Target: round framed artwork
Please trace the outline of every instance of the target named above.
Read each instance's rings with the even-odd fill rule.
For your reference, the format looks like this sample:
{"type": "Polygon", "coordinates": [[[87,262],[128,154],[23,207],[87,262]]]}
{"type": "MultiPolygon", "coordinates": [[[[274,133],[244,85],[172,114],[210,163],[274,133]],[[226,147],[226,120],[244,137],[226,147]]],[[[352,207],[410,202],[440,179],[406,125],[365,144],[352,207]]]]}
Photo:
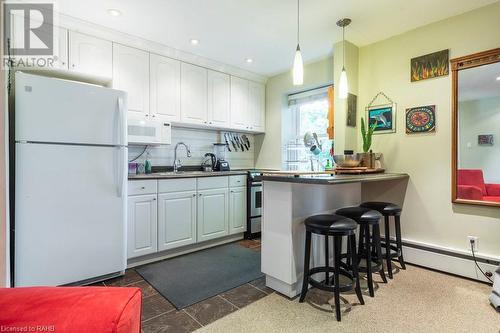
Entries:
{"type": "Polygon", "coordinates": [[[426,106],[410,108],[406,109],[406,134],[425,133],[434,132],[436,127],[435,110],[435,104],[430,106],[426,106]]]}

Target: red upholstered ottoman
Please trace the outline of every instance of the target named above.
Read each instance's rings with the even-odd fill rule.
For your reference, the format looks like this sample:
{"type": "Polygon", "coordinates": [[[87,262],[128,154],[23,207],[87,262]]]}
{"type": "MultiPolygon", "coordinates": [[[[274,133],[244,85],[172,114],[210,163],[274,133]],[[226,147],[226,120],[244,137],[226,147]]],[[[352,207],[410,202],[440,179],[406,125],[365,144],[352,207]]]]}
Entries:
{"type": "Polygon", "coordinates": [[[109,332],[118,333],[140,333],[142,292],[137,288],[99,287],[28,287],[26,288],[0,288],[0,332],[38,332],[105,333],[109,332]]]}

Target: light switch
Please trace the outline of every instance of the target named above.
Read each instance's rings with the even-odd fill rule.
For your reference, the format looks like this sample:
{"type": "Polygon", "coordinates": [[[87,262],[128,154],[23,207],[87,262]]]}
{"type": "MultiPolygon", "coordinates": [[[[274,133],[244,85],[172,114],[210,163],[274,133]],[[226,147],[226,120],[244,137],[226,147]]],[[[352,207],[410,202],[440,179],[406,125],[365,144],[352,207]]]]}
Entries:
{"type": "Polygon", "coordinates": [[[471,142],[467,142],[467,148],[470,149],[472,148],[472,143],[471,142]]]}

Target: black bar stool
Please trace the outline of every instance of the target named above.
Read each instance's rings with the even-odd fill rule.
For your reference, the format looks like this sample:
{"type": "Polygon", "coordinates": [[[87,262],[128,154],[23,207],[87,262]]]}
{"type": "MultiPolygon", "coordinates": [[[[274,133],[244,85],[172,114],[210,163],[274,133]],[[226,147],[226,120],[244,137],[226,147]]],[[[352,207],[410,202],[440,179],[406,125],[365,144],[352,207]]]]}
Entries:
{"type": "Polygon", "coordinates": [[[361,291],[357,266],[356,247],[356,232],[357,226],[356,222],[346,217],[336,215],[326,214],[309,217],[305,220],[306,233],[304,263],[304,274],[301,294],[299,302],[303,302],[308,291],[309,284],[319,289],[327,291],[334,292],[336,315],[337,321],[341,321],[340,304],[340,292],[345,292],[355,289],[358,299],[362,305],[364,302],[361,291]],[[324,235],[325,245],[325,266],[321,266],[310,268],[311,240],[313,232],[315,234],[324,235]],[[348,252],[353,265],[349,266],[341,261],[341,241],[343,236],[348,237],[350,248],[348,252]],[[330,268],[329,261],[329,257],[328,244],[330,235],[333,237],[334,255],[334,266],[330,268]],[[311,277],[313,274],[325,272],[325,280],[321,283],[311,277]],[[351,282],[341,285],[339,281],[340,275],[347,277],[351,282]],[[333,281],[329,277],[329,273],[333,273],[333,281]]]}
{"type": "Polygon", "coordinates": [[[397,257],[402,269],[406,269],[404,261],[402,247],[401,228],[400,223],[401,207],[392,203],[382,202],[365,202],[360,205],[360,207],[376,210],[384,216],[384,220],[385,238],[382,244],[385,249],[384,257],[386,261],[389,279],[393,278],[391,259],[397,257]],[[396,241],[396,246],[390,244],[390,234],[389,217],[394,216],[396,241]]]}
{"type": "Polygon", "coordinates": [[[383,216],[377,211],[359,207],[347,207],[336,210],[335,214],[350,218],[356,221],[360,226],[359,246],[358,255],[358,264],[361,258],[365,259],[366,263],[366,268],[360,265],[358,268],[359,272],[366,272],[370,297],[374,297],[374,290],[372,274],[373,271],[378,271],[384,283],[388,283],[384,272],[381,246],[379,221],[383,216]],[[372,230],[370,233],[370,226],[372,226],[372,230]]]}

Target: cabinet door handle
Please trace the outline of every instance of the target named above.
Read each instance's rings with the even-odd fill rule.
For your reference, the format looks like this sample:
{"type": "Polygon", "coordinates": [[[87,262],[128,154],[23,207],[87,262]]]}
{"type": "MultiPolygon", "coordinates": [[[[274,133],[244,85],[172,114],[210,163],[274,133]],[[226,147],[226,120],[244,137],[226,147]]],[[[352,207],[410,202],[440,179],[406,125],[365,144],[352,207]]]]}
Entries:
{"type": "Polygon", "coordinates": [[[144,186],[140,188],[143,190],[146,188],[144,186]]]}
{"type": "Polygon", "coordinates": [[[197,195],[201,197],[203,195],[201,193],[197,195]]]}
{"type": "Polygon", "coordinates": [[[196,194],[191,195],[194,197],[196,197],[196,194]]]}
{"type": "Polygon", "coordinates": [[[156,198],[153,198],[153,201],[156,201],[156,198]]]}

